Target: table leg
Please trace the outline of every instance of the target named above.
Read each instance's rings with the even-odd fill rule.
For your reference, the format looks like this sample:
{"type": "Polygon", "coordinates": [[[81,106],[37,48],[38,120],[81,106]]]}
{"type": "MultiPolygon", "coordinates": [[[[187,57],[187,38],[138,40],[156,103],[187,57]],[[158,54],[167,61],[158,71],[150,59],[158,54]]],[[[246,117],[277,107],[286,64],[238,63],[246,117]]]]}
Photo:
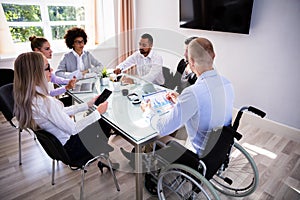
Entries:
{"type": "Polygon", "coordinates": [[[142,163],[142,155],[141,157],[142,150],[142,146],[138,144],[135,147],[136,152],[135,154],[135,158],[136,180],[136,200],[143,200],[143,180],[142,163]]]}

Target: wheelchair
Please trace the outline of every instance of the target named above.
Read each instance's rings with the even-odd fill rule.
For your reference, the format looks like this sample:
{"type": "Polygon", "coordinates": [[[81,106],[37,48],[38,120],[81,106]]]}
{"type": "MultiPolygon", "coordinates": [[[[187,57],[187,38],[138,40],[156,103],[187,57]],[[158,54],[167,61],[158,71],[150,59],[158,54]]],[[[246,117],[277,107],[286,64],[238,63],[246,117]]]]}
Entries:
{"type": "Polygon", "coordinates": [[[262,111],[254,107],[251,106],[247,107],[242,107],[239,111],[232,126],[225,126],[217,131],[214,137],[215,143],[209,148],[208,153],[201,158],[181,145],[174,141],[164,144],[160,142],[155,142],[153,148],[153,152],[146,156],[144,160],[147,171],[145,174],[145,189],[153,195],[157,195],[160,200],[171,199],[169,200],[182,199],[194,200],[199,199],[220,199],[217,191],[228,196],[237,197],[244,197],[254,192],[258,184],[258,180],[259,176],[257,167],[253,159],[250,155],[238,142],[243,136],[237,132],[240,120],[244,111],[249,111],[263,118],[267,114],[262,111]],[[158,151],[157,147],[161,148],[158,151]]]}

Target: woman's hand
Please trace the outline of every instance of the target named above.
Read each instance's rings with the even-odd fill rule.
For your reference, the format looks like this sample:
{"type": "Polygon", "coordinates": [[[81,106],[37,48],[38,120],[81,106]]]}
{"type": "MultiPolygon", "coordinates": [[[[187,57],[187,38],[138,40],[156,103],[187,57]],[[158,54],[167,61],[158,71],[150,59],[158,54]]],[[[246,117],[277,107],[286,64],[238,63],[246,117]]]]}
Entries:
{"type": "Polygon", "coordinates": [[[108,107],[108,102],[106,101],[102,103],[97,107],[97,111],[101,114],[105,113],[108,107]]]}
{"type": "Polygon", "coordinates": [[[166,95],[167,100],[168,100],[175,104],[177,102],[177,98],[179,95],[179,93],[175,92],[168,92],[166,95]]]}
{"type": "Polygon", "coordinates": [[[66,90],[69,90],[74,88],[75,86],[76,80],[77,82],[75,75],[68,83],[65,87],[66,90]]]}
{"type": "Polygon", "coordinates": [[[84,75],[90,72],[89,71],[88,69],[86,70],[81,71],[82,75],[82,77],[86,76],[84,75]]]}
{"type": "Polygon", "coordinates": [[[89,101],[87,103],[89,108],[93,106],[96,100],[99,96],[99,95],[93,98],[89,101]]]}

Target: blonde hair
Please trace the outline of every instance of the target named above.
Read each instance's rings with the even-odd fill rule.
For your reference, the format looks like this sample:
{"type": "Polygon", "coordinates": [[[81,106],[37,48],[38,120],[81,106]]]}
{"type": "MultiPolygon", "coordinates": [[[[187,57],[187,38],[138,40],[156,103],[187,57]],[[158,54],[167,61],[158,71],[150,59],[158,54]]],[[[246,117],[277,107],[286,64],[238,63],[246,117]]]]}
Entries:
{"type": "Polygon", "coordinates": [[[201,71],[204,69],[211,69],[213,65],[213,62],[215,55],[212,43],[207,39],[205,38],[197,38],[193,40],[192,40],[188,46],[188,50],[189,58],[193,59],[195,63],[196,70],[201,71]]]}
{"type": "Polygon", "coordinates": [[[14,113],[19,123],[20,128],[25,129],[29,128],[35,130],[37,129],[37,125],[33,119],[32,114],[33,99],[38,96],[45,97],[48,93],[48,85],[44,72],[44,57],[41,53],[37,52],[26,52],[28,53],[23,53],[18,56],[15,61],[14,66],[14,98],[15,102],[14,107],[14,113]],[[36,86],[40,86],[42,93],[36,92],[36,86]]]}

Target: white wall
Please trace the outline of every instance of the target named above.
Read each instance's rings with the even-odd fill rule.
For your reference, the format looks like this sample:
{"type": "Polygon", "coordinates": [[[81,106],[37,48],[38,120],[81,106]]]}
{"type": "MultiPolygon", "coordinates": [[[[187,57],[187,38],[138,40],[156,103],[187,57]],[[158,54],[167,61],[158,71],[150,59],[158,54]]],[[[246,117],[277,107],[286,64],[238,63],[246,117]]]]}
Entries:
{"type": "Polygon", "coordinates": [[[137,27],[140,32],[149,32],[154,34],[154,45],[164,52],[171,52],[164,61],[165,65],[172,66],[176,65],[179,59],[178,53],[183,55],[183,42],[186,36],[199,36],[208,38],[213,42],[216,53],[215,65],[218,70],[232,81],[236,91],[235,107],[238,108],[244,105],[253,105],[267,112],[267,118],[274,121],[299,129],[300,129],[300,47],[300,27],[299,23],[300,15],[300,0],[255,0],[253,9],[250,34],[246,35],[220,32],[214,32],[190,29],[183,29],[179,28],[179,0],[136,0],[136,13],[137,27]],[[165,43],[161,47],[160,43],[165,43]]]}

